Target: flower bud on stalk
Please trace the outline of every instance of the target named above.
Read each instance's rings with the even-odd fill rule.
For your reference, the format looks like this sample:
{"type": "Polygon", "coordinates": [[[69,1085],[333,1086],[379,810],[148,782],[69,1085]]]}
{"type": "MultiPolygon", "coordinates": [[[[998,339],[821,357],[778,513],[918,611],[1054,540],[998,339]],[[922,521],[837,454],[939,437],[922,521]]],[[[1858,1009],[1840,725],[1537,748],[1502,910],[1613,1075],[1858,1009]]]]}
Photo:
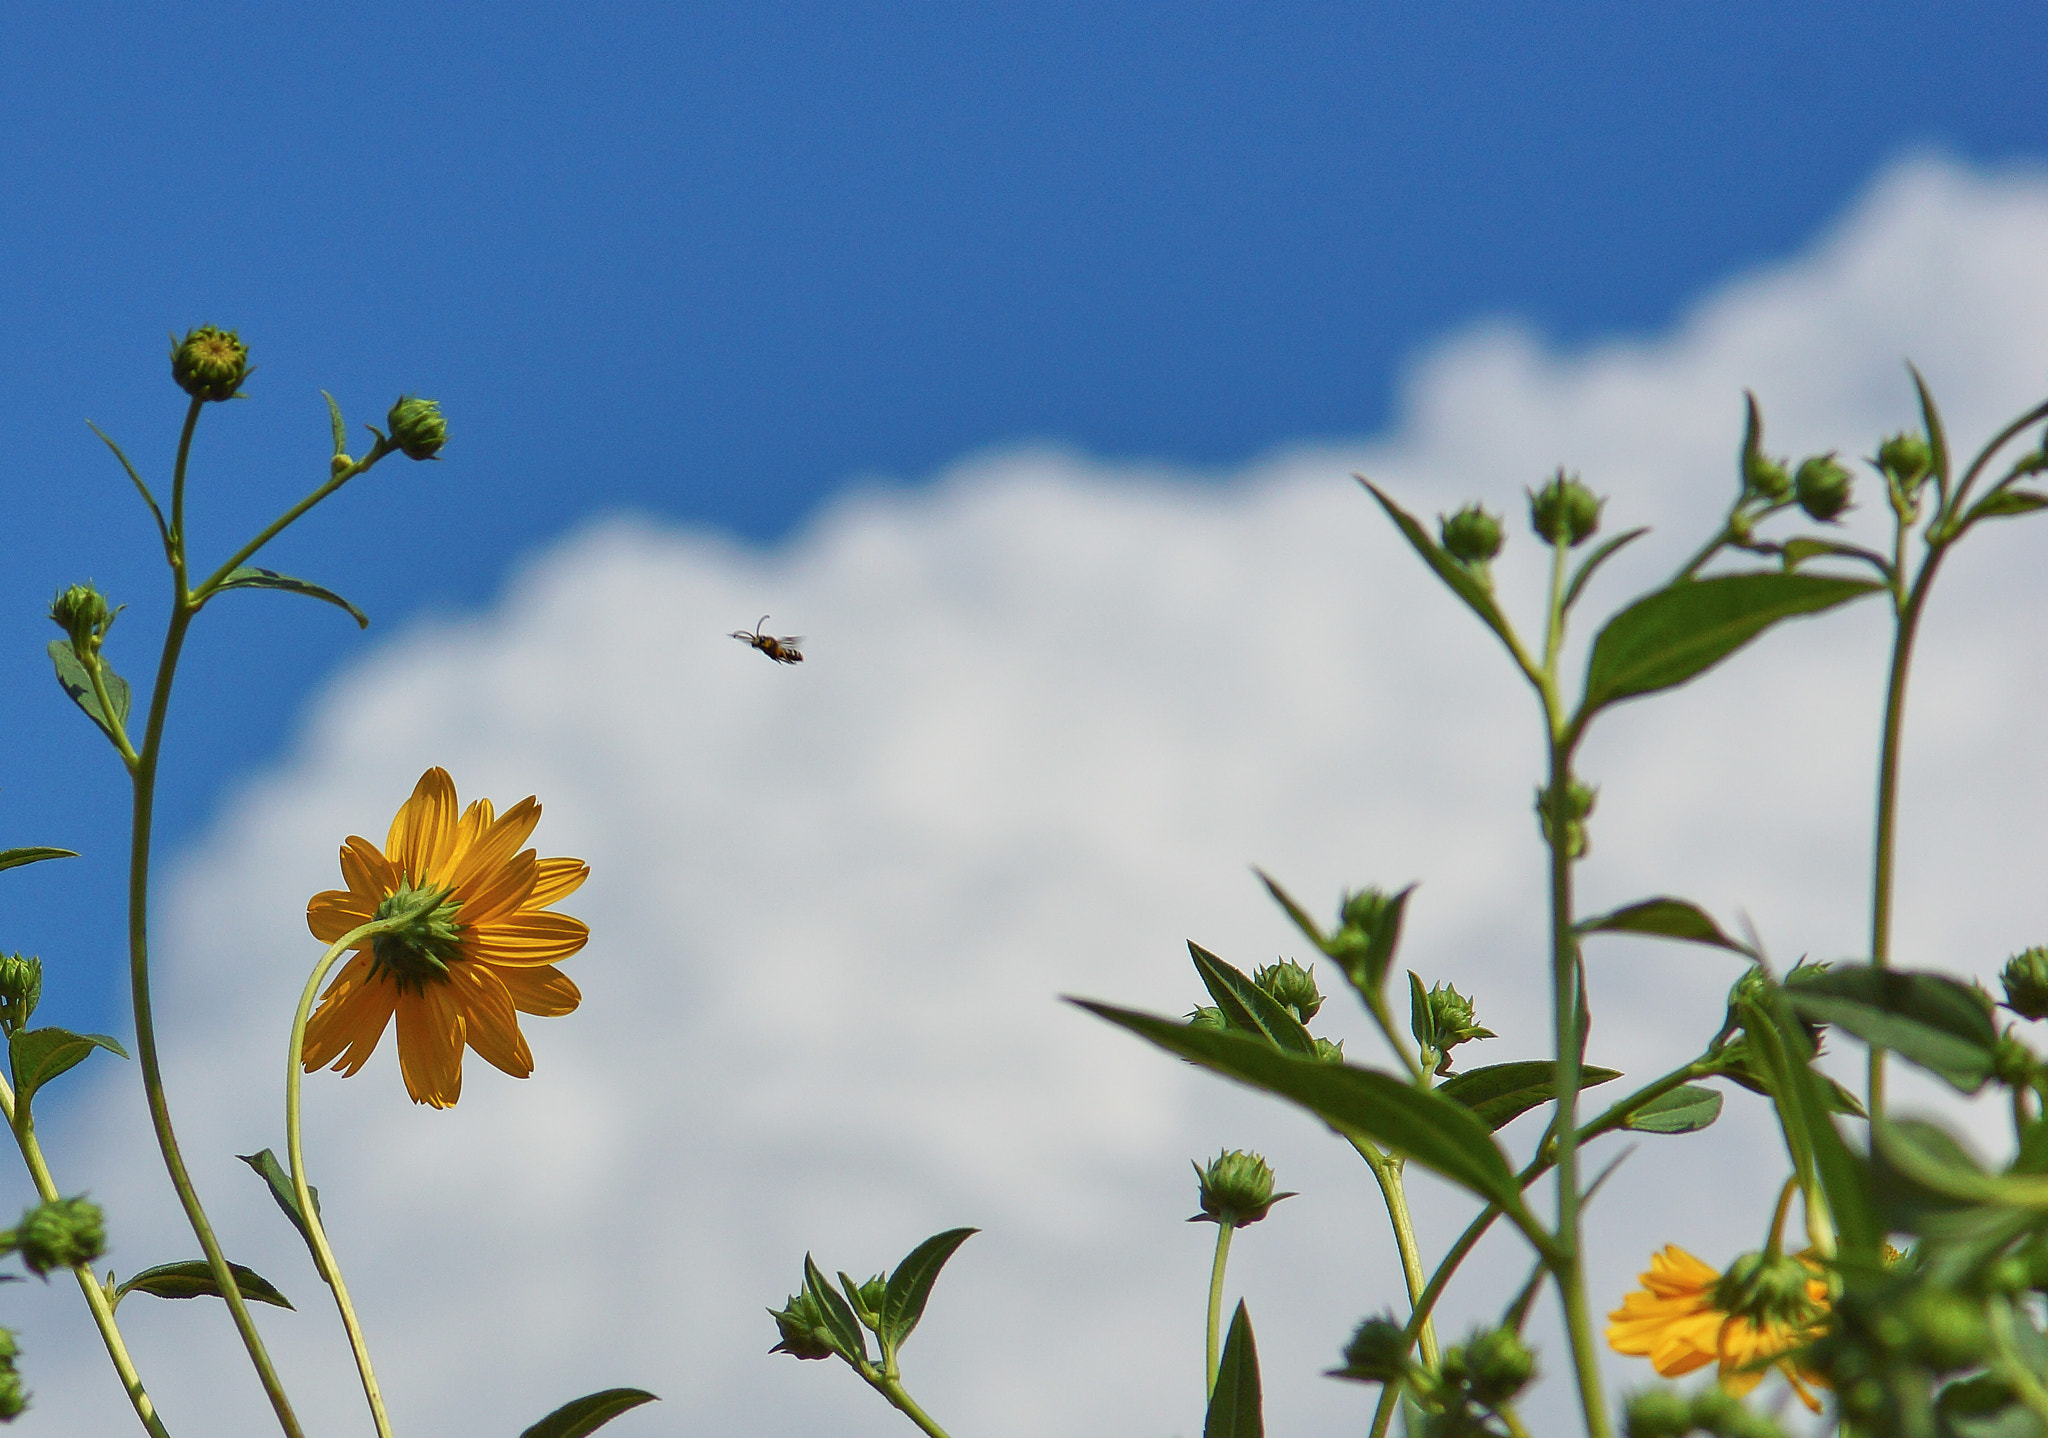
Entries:
{"type": "Polygon", "coordinates": [[[1394,1383],[1406,1378],[1410,1365],[1404,1327],[1390,1317],[1373,1317],[1361,1322],[1343,1351],[1343,1366],[1329,1372],[1330,1376],[1365,1382],[1394,1383]]]}
{"type": "Polygon", "coordinates": [[[205,402],[223,401],[237,397],[239,387],[249,374],[248,351],[235,334],[209,325],[192,330],[180,341],[175,339],[170,358],[174,381],[193,398],[205,402]]]}
{"type": "Polygon", "coordinates": [[[45,1202],[25,1212],[18,1228],[0,1238],[19,1253],[25,1266],[40,1277],[55,1268],[91,1263],[105,1252],[104,1216],[99,1207],[82,1196],[45,1202]]]}
{"type": "Polygon", "coordinates": [[[825,1316],[809,1293],[801,1292],[790,1296],[784,1310],[768,1310],[777,1323],[781,1339],[769,1352],[785,1352],[801,1360],[820,1360],[835,1356],[839,1350],[828,1339],[829,1330],[825,1316]]]}
{"type": "Polygon", "coordinates": [[[119,611],[109,605],[104,595],[89,582],[77,584],[59,592],[52,601],[48,616],[67,634],[80,661],[85,662],[98,653],[119,611]]]}
{"type": "Polygon", "coordinates": [[[1603,501],[1594,495],[1579,479],[1560,468],[1554,476],[1539,489],[1529,492],[1532,525],[1540,536],[1553,545],[1576,546],[1597,531],[1603,501]]]}
{"type": "Polygon", "coordinates": [[[2011,957],[1999,977],[2006,996],[2006,1007],[2030,1021],[2048,1018],[2048,948],[2036,946],[2011,957]]]}
{"type": "Polygon", "coordinates": [[[1274,1174],[1264,1158],[1254,1153],[1226,1150],[1205,1169],[1196,1164],[1202,1212],[1187,1221],[1226,1223],[1236,1229],[1264,1219],[1274,1203],[1296,1194],[1273,1192],[1274,1174]]]}
{"type": "Polygon", "coordinates": [[[1535,1356],[1512,1328],[1477,1331],[1465,1344],[1451,1348],[1444,1353],[1441,1371],[1445,1381],[1463,1388],[1473,1401],[1492,1409],[1511,1400],[1536,1376],[1535,1356]]]}
{"type": "MultiPolygon", "coordinates": [[[[1595,806],[1598,790],[1572,778],[1567,782],[1565,851],[1567,858],[1575,860],[1583,857],[1590,850],[1590,841],[1584,822],[1595,806]]],[[[1554,843],[1551,789],[1546,786],[1538,789],[1536,807],[1545,843],[1554,843]]]]}
{"type": "Polygon", "coordinates": [[[1312,969],[1305,968],[1292,960],[1281,960],[1273,965],[1258,967],[1253,976],[1253,983],[1277,1002],[1290,1009],[1301,1022],[1305,1023],[1319,1011],[1324,1000],[1314,980],[1312,969]]]}
{"type": "Polygon", "coordinates": [[[0,1033],[10,1036],[27,1025],[39,1001],[42,978],[42,966],[39,958],[23,956],[17,953],[0,957],[0,1033]]]}
{"type": "Polygon", "coordinates": [[[1807,458],[1797,469],[1794,482],[1799,504],[1810,517],[1818,521],[1834,521],[1849,507],[1853,492],[1853,476],[1831,454],[1807,458]]]}
{"type": "Polygon", "coordinates": [[[1456,559],[1468,565],[1483,565],[1498,555],[1504,544],[1504,534],[1500,518],[1490,513],[1478,504],[1472,504],[1447,517],[1439,517],[1443,548],[1456,559]]]}
{"type": "Polygon", "coordinates": [[[433,459],[447,441],[447,425],[436,400],[402,395],[387,415],[391,444],[415,461],[433,459]]]}
{"type": "Polygon", "coordinates": [[[1902,432],[1887,439],[1879,447],[1876,464],[1902,492],[1910,496],[1932,473],[1932,455],[1924,437],[1912,433],[1902,432]]]}

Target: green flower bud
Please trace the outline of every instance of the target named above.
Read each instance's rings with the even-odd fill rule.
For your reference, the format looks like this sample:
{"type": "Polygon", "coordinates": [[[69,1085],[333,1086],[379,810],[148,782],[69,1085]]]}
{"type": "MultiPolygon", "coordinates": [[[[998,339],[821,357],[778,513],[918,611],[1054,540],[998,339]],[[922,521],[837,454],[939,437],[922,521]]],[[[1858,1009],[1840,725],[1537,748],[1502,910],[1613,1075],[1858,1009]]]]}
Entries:
{"type": "Polygon", "coordinates": [[[239,340],[235,332],[226,332],[209,325],[192,330],[180,342],[175,336],[170,358],[174,381],[186,392],[199,401],[223,401],[236,397],[240,386],[250,372],[247,348],[239,340]]]}
{"type": "Polygon", "coordinates": [[[21,1223],[11,1234],[2,1236],[18,1251],[27,1269],[41,1277],[53,1269],[93,1262],[105,1252],[104,1216],[100,1208],[82,1196],[42,1203],[24,1213],[21,1223]]]}
{"type": "Polygon", "coordinates": [[[2000,1082],[2009,1088],[2024,1089],[2032,1082],[2040,1067],[2038,1058],[2022,1040],[2008,1032],[1997,1039],[1994,1050],[1994,1071],[2000,1082]]]}
{"type": "Polygon", "coordinates": [[[55,595],[48,615],[69,637],[75,651],[82,659],[98,651],[118,612],[109,605],[104,595],[89,582],[73,585],[55,595]]]}
{"type": "Polygon", "coordinates": [[[1818,521],[1833,521],[1849,507],[1853,491],[1853,479],[1849,471],[1836,462],[1831,454],[1811,457],[1802,462],[1796,473],[1794,482],[1799,504],[1810,517],[1818,521]]]}
{"type": "Polygon", "coordinates": [[[20,1352],[16,1336],[11,1330],[0,1328],[0,1367],[11,1367],[20,1352]]]}
{"type": "Polygon", "coordinates": [[[1910,495],[1932,472],[1932,455],[1927,441],[1920,435],[1903,432],[1886,439],[1879,447],[1876,464],[1903,492],[1910,495]]]}
{"type": "MultiPolygon", "coordinates": [[[[1565,840],[1566,857],[1575,860],[1583,857],[1590,851],[1590,840],[1584,822],[1596,805],[1598,790],[1572,778],[1567,782],[1566,797],[1567,822],[1565,840]]],[[[1536,807],[1544,840],[1548,844],[1554,842],[1551,791],[1547,785],[1537,791],[1536,807]]]]}
{"type": "Polygon", "coordinates": [[[1187,1221],[1227,1223],[1236,1228],[1265,1219],[1272,1205],[1294,1193],[1273,1193],[1274,1174],[1264,1158],[1252,1152],[1225,1150],[1205,1169],[1196,1164],[1202,1212],[1187,1221]]]}
{"type": "Polygon", "coordinates": [[[11,1368],[0,1370],[0,1422],[11,1422],[28,1408],[28,1393],[19,1374],[11,1368]]]}
{"type": "Polygon", "coordinates": [[[1329,1372],[1329,1376],[1368,1382],[1389,1383],[1403,1381],[1409,1372],[1410,1364],[1403,1326],[1389,1317],[1376,1317],[1363,1320],[1342,1352],[1343,1366],[1329,1372]]]}
{"type": "Polygon", "coordinates": [[[853,1286],[853,1291],[849,1296],[857,1318],[872,1331],[879,1333],[880,1320],[887,1289],[886,1275],[877,1275],[866,1281],[853,1286]]]}
{"type": "Polygon", "coordinates": [[[1752,495],[1774,503],[1785,499],[1793,489],[1792,477],[1783,463],[1760,453],[1744,456],[1743,475],[1746,489],[1752,495]]]}
{"type": "Polygon", "coordinates": [[[27,1025],[39,1001],[42,978],[42,966],[39,958],[17,954],[0,956],[0,1032],[10,1036],[27,1025]]]}
{"type": "Polygon", "coordinates": [[[2000,981],[2006,995],[2006,1007],[2030,1021],[2048,1018],[2048,947],[2035,946],[2013,956],[2001,972],[2000,981]]]}
{"type": "Polygon", "coordinates": [[[447,425],[436,400],[402,395],[387,415],[391,444],[415,461],[433,458],[447,441],[447,425]]]}
{"type": "Polygon", "coordinates": [[[1532,524],[1538,534],[1552,545],[1576,546],[1597,531],[1603,501],[1597,497],[1574,475],[1568,475],[1562,468],[1538,490],[1529,492],[1532,524]]]}
{"type": "Polygon", "coordinates": [[[1464,1343],[1445,1352],[1442,1366],[1443,1378],[1464,1388],[1473,1401],[1494,1408],[1513,1399],[1536,1375],[1535,1355],[1511,1327],[1476,1332],[1464,1343]]]}
{"type": "Polygon", "coordinates": [[[784,1310],[768,1310],[777,1323],[780,1340],[769,1352],[785,1352],[801,1360],[818,1360],[836,1356],[839,1350],[831,1340],[824,1313],[807,1291],[791,1295],[784,1310]]]}
{"type": "Polygon", "coordinates": [[[1208,1030],[1223,1031],[1230,1027],[1227,1018],[1221,1009],[1213,1006],[1203,1006],[1192,1010],[1187,1016],[1187,1021],[1190,1027],[1208,1030]]]}
{"type": "Polygon", "coordinates": [[[1344,1060],[1342,1040],[1333,1041],[1320,1037],[1314,1037],[1314,1057],[1321,1062],[1341,1064],[1344,1060]]]}
{"type": "Polygon", "coordinates": [[[1738,1399],[1716,1386],[1696,1393],[1690,1403],[1692,1427],[1718,1438],[1782,1438],[1782,1429],[1766,1415],[1751,1411],[1738,1399]]]}
{"type": "Polygon", "coordinates": [[[1424,1051],[1424,1063],[1433,1064],[1438,1075],[1448,1074],[1452,1065],[1450,1050],[1459,1044],[1473,1040],[1495,1038],[1494,1032],[1478,1025],[1472,1000],[1456,991],[1454,986],[1440,983],[1424,994],[1419,978],[1411,973],[1411,1029],[1424,1051]]]}
{"type": "Polygon", "coordinates": [[[1693,1431],[1692,1405],[1686,1396],[1672,1388],[1654,1388],[1629,1395],[1625,1401],[1624,1430],[1627,1438],[1684,1438],[1693,1431]]]}
{"type": "Polygon", "coordinates": [[[1281,960],[1275,964],[1258,968],[1253,975],[1253,983],[1279,1003],[1289,1008],[1304,1024],[1319,1011],[1324,1000],[1314,980],[1312,969],[1304,968],[1293,960],[1281,960]]]}
{"type": "Polygon", "coordinates": [[[1501,519],[1477,504],[1471,504],[1446,517],[1440,515],[1440,530],[1443,548],[1459,561],[1469,565],[1483,565],[1498,555],[1505,542],[1501,519]]]}
{"type": "Polygon", "coordinates": [[[1367,966],[1376,936],[1392,916],[1393,897],[1376,888],[1369,887],[1356,893],[1346,892],[1340,904],[1337,927],[1325,945],[1325,952],[1340,965],[1355,985],[1365,986],[1368,982],[1367,966]]]}
{"type": "Polygon", "coordinates": [[[1729,1265],[1714,1286],[1712,1306],[1723,1313],[1748,1319],[1757,1326],[1777,1326],[1800,1330],[1818,1323],[1825,1309],[1811,1297],[1808,1285],[1820,1275],[1802,1259],[1789,1255],[1770,1255],[1752,1252],[1742,1255],[1729,1265]]]}

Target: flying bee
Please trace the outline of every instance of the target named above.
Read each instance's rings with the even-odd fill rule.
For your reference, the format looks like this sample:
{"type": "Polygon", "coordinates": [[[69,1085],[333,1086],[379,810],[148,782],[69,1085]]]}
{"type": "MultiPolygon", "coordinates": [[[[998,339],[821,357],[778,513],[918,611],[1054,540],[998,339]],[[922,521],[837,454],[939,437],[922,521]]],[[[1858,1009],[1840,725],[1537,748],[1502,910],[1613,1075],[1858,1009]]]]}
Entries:
{"type": "Polygon", "coordinates": [[[803,662],[803,656],[797,647],[803,642],[802,636],[786,636],[778,638],[761,632],[761,626],[771,616],[763,615],[753,631],[735,631],[729,636],[748,643],[778,663],[793,664],[803,662]]]}

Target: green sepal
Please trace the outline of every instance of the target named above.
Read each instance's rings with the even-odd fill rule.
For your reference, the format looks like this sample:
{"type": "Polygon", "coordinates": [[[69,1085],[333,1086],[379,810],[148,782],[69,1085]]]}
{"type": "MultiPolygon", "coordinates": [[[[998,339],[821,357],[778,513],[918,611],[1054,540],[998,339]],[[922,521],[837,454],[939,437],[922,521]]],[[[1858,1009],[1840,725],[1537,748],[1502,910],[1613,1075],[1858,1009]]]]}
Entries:
{"type": "Polygon", "coordinates": [[[1623,532],[1600,545],[1582,561],[1569,583],[1561,606],[1563,612],[1569,612],[1599,567],[1614,554],[1633,541],[1650,532],[1649,527],[1645,526],[1623,532]]]}
{"type": "Polygon", "coordinates": [[[614,1388],[591,1394],[564,1405],[524,1431],[519,1438],[583,1438],[619,1415],[648,1402],[659,1401],[656,1395],[635,1388],[614,1388]]]}
{"type": "Polygon", "coordinates": [[[338,404],[329,392],[322,390],[322,395],[330,411],[331,429],[335,455],[346,454],[347,444],[346,436],[347,430],[342,413],[338,404]]]}
{"type": "Polygon", "coordinates": [[[130,687],[102,657],[100,663],[101,677],[114,712],[114,721],[110,723],[100,704],[89,673],[78,658],[69,639],[52,640],[47,647],[54,664],[59,684],[73,701],[102,731],[118,747],[120,743],[117,730],[124,730],[131,706],[130,687]]]}
{"type": "Polygon", "coordinates": [[[15,1031],[9,1038],[9,1055],[18,1114],[28,1112],[34,1094],[44,1085],[82,1062],[96,1048],[102,1048],[123,1058],[128,1058],[126,1050],[115,1038],[100,1034],[80,1034],[58,1027],[15,1031]]]}
{"type": "Polygon", "coordinates": [[[79,857],[76,852],[59,848],[43,847],[22,847],[0,851],[0,871],[46,860],[67,857],[79,857]]]}
{"type": "MultiPolygon", "coordinates": [[[[156,1266],[135,1274],[118,1286],[111,1299],[116,1304],[132,1291],[167,1299],[186,1299],[204,1296],[219,1296],[220,1290],[209,1263],[202,1259],[156,1266]]],[[[269,1282],[244,1265],[229,1264],[238,1292],[246,1299],[291,1309],[293,1305],[269,1282]]]]}
{"type": "Polygon", "coordinates": [[[169,529],[161,510],[144,480],[115,441],[88,420],[88,426],[109,448],[123,467],[134,486],[147,505],[158,527],[161,538],[168,552],[170,545],[169,529]]]}
{"type": "Polygon", "coordinates": [[[1879,553],[1861,546],[1819,537],[1798,537],[1785,542],[1780,549],[1783,566],[1788,573],[1809,559],[1825,556],[1851,559],[1872,565],[1889,580],[1895,575],[1892,562],[1879,553]]]}
{"type": "Polygon", "coordinates": [[[1207,1407],[1202,1438],[1263,1438],[1262,1395],[1255,1342],[1246,1307],[1242,1299],[1233,1314],[1219,1361],[1215,1385],[1207,1407]]]}
{"type": "Polygon", "coordinates": [[[1208,991],[1232,1027],[1264,1035],[1275,1047],[1289,1052],[1313,1056],[1316,1050],[1313,1038],[1294,1013],[1257,986],[1248,976],[1190,940],[1188,946],[1195,966],[1208,991]]]}
{"type": "Polygon", "coordinates": [[[1282,907],[1301,931],[1320,951],[1328,952],[1329,940],[1314,919],[1270,876],[1255,867],[1254,871],[1273,897],[1282,907]]]}
{"type": "Polygon", "coordinates": [[[1598,711],[1623,700],[1679,686],[1720,662],[1781,620],[1822,611],[1885,588],[1879,582],[1774,571],[1757,571],[1678,581],[1638,599],[1609,620],[1594,639],[1583,697],[1572,726],[1580,731],[1598,711]]]}
{"type": "Polygon", "coordinates": [[[1720,1091],[1702,1086],[1686,1084],[1662,1094],[1630,1112],[1621,1125],[1631,1131],[1659,1134],[1680,1134],[1698,1131],[1711,1125],[1720,1117],[1724,1096],[1720,1091]]]}
{"type": "Polygon", "coordinates": [[[1375,485],[1361,476],[1354,476],[1375,498],[1411,545],[1437,575],[1502,641],[1513,654],[1519,652],[1507,619],[1495,601],[1490,588],[1469,568],[1441,547],[1418,521],[1402,509],[1375,485]]]}
{"type": "Polygon", "coordinates": [[[919,1322],[939,1272],[962,1243],[980,1230],[970,1227],[952,1229],[933,1236],[917,1246],[896,1267],[887,1281],[881,1316],[880,1336],[892,1351],[900,1347],[919,1322]]]}
{"type": "Polygon", "coordinates": [[[1258,1037],[1195,1027],[1168,1019],[1086,1000],[1069,1001],[1176,1054],[1226,1076],[1287,1099],[1311,1112],[1347,1138],[1368,1140],[1400,1153],[1498,1206],[1519,1223],[1531,1222],[1507,1159],[1483,1123],[1466,1106],[1377,1071],[1284,1053],[1258,1037]]]}
{"type": "Polygon", "coordinates": [[[1914,383],[1929,446],[1930,470],[1944,499],[1948,496],[1952,480],[1950,453],[1938,407],[1917,367],[1908,362],[1908,369],[1914,383]]]}
{"type": "MultiPolygon", "coordinates": [[[[270,1149],[266,1148],[254,1155],[236,1155],[240,1160],[251,1167],[266,1183],[275,1202],[301,1235],[314,1259],[316,1269],[321,1267],[311,1233],[301,1212],[291,1178],[270,1149]]],[[[320,1216],[321,1207],[317,1188],[309,1185],[308,1189],[315,1215],[320,1216]]]]}
{"type": "Polygon", "coordinates": [[[2000,488],[1992,491],[1971,508],[1964,522],[1968,524],[1982,518],[2013,516],[2029,513],[2048,507],[2048,496],[2035,491],[2012,488],[2000,488]]]}
{"type": "Polygon", "coordinates": [[[366,614],[341,596],[321,586],[276,571],[243,565],[230,572],[214,589],[215,593],[233,589],[266,589],[298,594],[317,599],[343,609],[355,619],[360,628],[368,629],[370,622],[366,614]]]}
{"type": "Polygon", "coordinates": [[[1754,951],[1726,934],[1704,910],[1688,901],[1667,896],[1657,896],[1577,923],[1574,930],[1581,935],[1596,933],[1631,933],[1720,947],[1754,959],[1754,951]]]}
{"type": "MultiPolygon", "coordinates": [[[[1488,1065],[1454,1074],[1436,1086],[1433,1092],[1464,1105],[1491,1130],[1497,1131],[1533,1108],[1555,1099],[1555,1064],[1547,1060],[1529,1060],[1488,1065]]],[[[1619,1078],[1621,1072],[1603,1067],[1582,1067],[1580,1071],[1580,1091],[1619,1078]]]]}
{"type": "Polygon", "coordinates": [[[1997,1035],[1987,994],[1939,973],[1879,969],[1868,965],[1835,967],[1802,980],[1787,991],[1794,1009],[1806,1020],[1833,1024],[1869,1044],[1883,1047],[1940,1077],[1964,1094],[1974,1094],[1996,1074],[1997,1035]]]}
{"type": "Polygon", "coordinates": [[[849,1362],[865,1363],[868,1359],[864,1331],[847,1300],[828,1282],[808,1253],[805,1260],[805,1289],[824,1316],[830,1338],[849,1362]]]}

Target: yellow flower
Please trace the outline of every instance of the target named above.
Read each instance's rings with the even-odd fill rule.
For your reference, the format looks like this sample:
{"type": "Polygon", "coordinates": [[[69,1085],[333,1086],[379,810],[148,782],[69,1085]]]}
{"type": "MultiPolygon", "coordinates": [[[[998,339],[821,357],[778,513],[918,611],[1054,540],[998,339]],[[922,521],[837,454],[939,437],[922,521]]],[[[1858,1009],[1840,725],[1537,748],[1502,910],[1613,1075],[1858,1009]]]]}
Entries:
{"type": "MultiPolygon", "coordinates": [[[[1769,1366],[1779,1367],[1808,1408],[1817,1413],[1822,1405],[1807,1385],[1822,1382],[1814,1373],[1795,1370],[1792,1360],[1778,1357],[1809,1342],[1818,1331],[1768,1319],[1762,1323],[1714,1308],[1715,1289],[1722,1275],[1675,1244],[1666,1246],[1639,1277],[1644,1289],[1626,1294],[1621,1308],[1609,1314],[1608,1342],[1619,1353],[1648,1357],[1660,1377],[1677,1377],[1718,1361],[1720,1385],[1737,1398],[1753,1390],[1769,1366]]],[[[1807,1284],[1807,1298],[1822,1312],[1828,1307],[1828,1285],[1817,1276],[1807,1284]]]]}
{"type": "Polygon", "coordinates": [[[308,902],[308,927],[329,945],[371,919],[410,916],[406,927],[363,940],[324,993],[307,1026],[303,1059],[307,1072],[328,1064],[350,1076],[362,1069],[396,1013],[399,1062],[413,1101],[446,1109],[459,1099],[464,1046],[513,1077],[526,1078],[534,1066],[516,1015],[559,1016],[573,1011],[581,999],[576,985],[552,965],[582,949],[589,932],[583,921],[545,909],[576,890],[588,875],[588,864],[573,858],[540,859],[524,845],[542,811],[532,796],[497,818],[489,800],[476,800],[458,814],[456,790],[447,772],[430,768],[393,820],[384,851],[352,835],[339,852],[346,889],[318,893],[308,902]]]}

